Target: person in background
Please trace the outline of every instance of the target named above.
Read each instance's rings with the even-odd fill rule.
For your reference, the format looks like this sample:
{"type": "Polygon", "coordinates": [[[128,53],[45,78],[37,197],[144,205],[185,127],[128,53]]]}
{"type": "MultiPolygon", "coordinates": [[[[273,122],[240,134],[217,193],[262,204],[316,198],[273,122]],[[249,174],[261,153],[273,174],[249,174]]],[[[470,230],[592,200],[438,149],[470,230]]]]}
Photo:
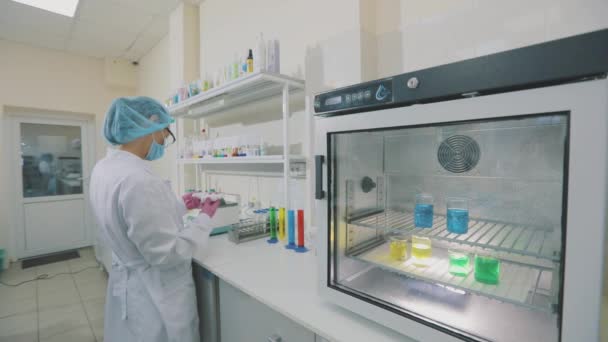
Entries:
{"type": "Polygon", "coordinates": [[[49,153],[45,153],[40,156],[40,161],[38,167],[42,179],[41,190],[47,196],[57,195],[57,186],[56,169],[53,155],[49,153]]]}
{"type": "Polygon", "coordinates": [[[113,252],[113,261],[109,276],[105,310],[104,340],[108,342],[131,341],[158,342],[162,341],[199,342],[199,336],[195,291],[191,267],[191,261],[194,251],[205,249],[210,232],[209,219],[215,214],[215,207],[210,207],[187,225],[183,224],[182,218],[186,212],[185,206],[172,191],[170,184],[152,173],[149,162],[161,158],[167,146],[176,141],[168,126],[174,121],[162,105],[149,97],[117,98],[106,113],[103,133],[108,142],[120,147],[108,150],[106,157],[99,161],[92,172],[90,188],[90,201],[100,228],[101,237],[113,252]]]}

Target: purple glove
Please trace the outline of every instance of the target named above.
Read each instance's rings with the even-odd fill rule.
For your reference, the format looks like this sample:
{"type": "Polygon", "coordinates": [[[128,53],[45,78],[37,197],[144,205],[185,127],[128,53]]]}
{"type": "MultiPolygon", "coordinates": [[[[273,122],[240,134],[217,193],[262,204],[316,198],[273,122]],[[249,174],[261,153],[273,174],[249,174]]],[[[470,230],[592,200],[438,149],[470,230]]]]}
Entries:
{"type": "Polygon", "coordinates": [[[206,214],[211,218],[214,216],[221,202],[219,199],[214,201],[210,198],[206,198],[205,201],[200,204],[201,212],[206,214]]]}
{"type": "Polygon", "coordinates": [[[200,198],[196,197],[191,193],[187,193],[182,196],[182,198],[187,209],[189,210],[197,208],[201,205],[201,201],[200,198]]]}

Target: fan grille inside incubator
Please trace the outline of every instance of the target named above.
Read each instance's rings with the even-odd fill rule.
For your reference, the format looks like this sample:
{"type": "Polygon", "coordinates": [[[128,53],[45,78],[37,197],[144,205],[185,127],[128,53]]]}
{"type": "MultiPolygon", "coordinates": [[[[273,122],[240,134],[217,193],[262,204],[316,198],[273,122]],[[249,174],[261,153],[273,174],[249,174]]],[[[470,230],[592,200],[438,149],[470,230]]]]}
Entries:
{"type": "Polygon", "coordinates": [[[437,154],[438,160],[441,166],[446,170],[453,173],[463,173],[471,170],[478,164],[480,157],[480,149],[478,143],[471,137],[463,135],[453,135],[442,141],[438,149],[437,154]]]}

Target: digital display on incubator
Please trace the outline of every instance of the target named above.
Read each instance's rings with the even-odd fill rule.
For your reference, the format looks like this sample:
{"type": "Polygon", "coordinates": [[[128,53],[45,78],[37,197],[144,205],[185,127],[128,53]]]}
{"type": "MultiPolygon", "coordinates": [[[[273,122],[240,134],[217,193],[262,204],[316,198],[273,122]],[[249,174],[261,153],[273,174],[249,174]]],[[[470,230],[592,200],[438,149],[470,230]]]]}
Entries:
{"type": "Polygon", "coordinates": [[[325,100],[325,104],[326,106],[330,106],[337,105],[342,103],[342,97],[340,96],[334,96],[336,97],[332,97],[325,100]]]}

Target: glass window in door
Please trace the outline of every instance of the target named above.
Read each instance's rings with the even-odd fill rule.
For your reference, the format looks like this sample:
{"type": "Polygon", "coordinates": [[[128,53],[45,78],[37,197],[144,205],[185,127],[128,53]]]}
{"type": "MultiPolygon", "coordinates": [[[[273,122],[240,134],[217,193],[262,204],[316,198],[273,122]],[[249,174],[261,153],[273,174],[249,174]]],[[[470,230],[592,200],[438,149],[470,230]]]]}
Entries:
{"type": "Polygon", "coordinates": [[[20,140],[22,171],[23,193],[24,198],[65,195],[82,194],[82,138],[80,126],[46,124],[30,123],[20,123],[20,140]]]}

